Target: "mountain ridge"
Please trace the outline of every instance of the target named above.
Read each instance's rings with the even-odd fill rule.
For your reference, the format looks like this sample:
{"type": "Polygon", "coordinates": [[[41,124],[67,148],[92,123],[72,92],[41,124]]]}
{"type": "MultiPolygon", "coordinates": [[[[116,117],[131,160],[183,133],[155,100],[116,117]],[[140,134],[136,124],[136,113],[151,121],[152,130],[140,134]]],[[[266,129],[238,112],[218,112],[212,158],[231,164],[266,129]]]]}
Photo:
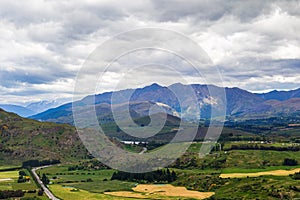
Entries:
{"type": "MultiPolygon", "coordinates": [[[[132,89],[128,89],[112,92],[107,92],[100,94],[86,96],[81,100],[77,101],[75,105],[82,106],[86,106],[91,105],[95,102],[96,107],[102,104],[106,104],[110,105],[112,94],[116,98],[115,105],[121,104],[127,102],[128,96],[131,92],[130,102],[144,102],[144,104],[161,103],[170,107],[180,114],[187,116],[185,112],[188,108],[189,104],[191,104],[192,100],[188,91],[190,87],[194,90],[196,97],[200,104],[201,114],[201,118],[210,118],[210,112],[213,106],[219,106],[222,102],[219,96],[211,96],[208,87],[212,88],[216,91],[221,93],[225,90],[227,104],[226,107],[226,115],[232,117],[240,118],[251,117],[261,117],[283,115],[300,111],[300,100],[298,96],[300,93],[300,88],[292,91],[279,92],[273,95],[274,92],[258,94],[254,93],[235,87],[231,88],[227,87],[224,88],[213,85],[204,85],[198,84],[184,85],[180,83],[176,83],[167,87],[154,84],[142,88],[132,89]],[[172,91],[179,91],[184,98],[183,104],[187,106],[186,108],[180,107],[180,103],[172,91]],[[273,99],[281,102],[280,104],[272,103],[269,101],[273,99]],[[283,98],[284,94],[289,94],[287,99],[283,98]],[[294,98],[293,102],[288,100],[294,98]],[[282,108],[286,105],[287,109],[282,108]],[[291,102],[294,106],[290,106],[291,102]]],[[[72,103],[68,103],[63,105],[32,116],[30,118],[43,121],[50,121],[60,123],[67,123],[72,124],[72,103]],[[69,118],[68,121],[64,119],[69,118]]],[[[140,112],[136,110],[138,114],[140,112]]]]}

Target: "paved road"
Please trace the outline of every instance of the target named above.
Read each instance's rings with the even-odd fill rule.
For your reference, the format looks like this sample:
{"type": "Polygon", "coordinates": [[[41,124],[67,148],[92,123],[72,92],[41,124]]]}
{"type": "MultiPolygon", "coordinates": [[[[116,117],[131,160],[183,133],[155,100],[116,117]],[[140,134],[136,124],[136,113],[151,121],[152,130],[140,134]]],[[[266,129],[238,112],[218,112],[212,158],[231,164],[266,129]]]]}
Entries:
{"type": "Polygon", "coordinates": [[[147,150],[147,148],[145,147],[142,148],[144,149],[140,152],[138,153],[140,154],[144,154],[147,150]]]}
{"type": "Polygon", "coordinates": [[[55,197],[51,191],[45,186],[37,174],[36,171],[40,169],[52,166],[53,165],[49,165],[47,166],[37,167],[32,169],[32,172],[33,174],[36,178],[38,182],[41,186],[44,191],[44,192],[48,197],[49,199],[54,200],[59,200],[59,199],[55,197]]]}

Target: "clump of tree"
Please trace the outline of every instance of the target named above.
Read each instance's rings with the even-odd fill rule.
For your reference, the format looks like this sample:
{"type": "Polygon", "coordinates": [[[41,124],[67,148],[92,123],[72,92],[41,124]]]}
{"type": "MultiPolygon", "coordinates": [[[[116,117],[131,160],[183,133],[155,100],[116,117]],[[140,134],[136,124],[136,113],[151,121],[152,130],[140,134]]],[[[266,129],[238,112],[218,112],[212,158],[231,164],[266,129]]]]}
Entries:
{"type": "Polygon", "coordinates": [[[298,165],[298,161],[294,159],[286,158],[285,158],[283,162],[283,165],[286,166],[297,166],[298,165]]]}
{"type": "Polygon", "coordinates": [[[213,159],[209,158],[202,159],[198,159],[200,158],[193,155],[195,154],[191,153],[185,153],[185,154],[181,156],[182,157],[176,159],[174,163],[172,163],[169,167],[173,168],[182,169],[219,169],[223,168],[226,162],[226,155],[222,154],[218,156],[213,159]]]}
{"type": "Polygon", "coordinates": [[[43,161],[35,160],[29,160],[22,163],[22,168],[35,167],[50,165],[58,164],[61,163],[60,160],[41,160],[43,161]]]}
{"type": "Polygon", "coordinates": [[[80,162],[79,165],[75,165],[71,166],[68,167],[68,171],[86,170],[98,170],[109,169],[111,168],[97,160],[90,160],[88,161],[80,162]]]}
{"type": "Polygon", "coordinates": [[[27,175],[25,171],[21,170],[20,172],[19,170],[19,176],[17,182],[19,183],[23,183],[27,181],[26,177],[27,175]]]}
{"type": "Polygon", "coordinates": [[[44,174],[42,174],[42,176],[41,181],[45,184],[43,185],[48,185],[50,182],[49,178],[44,174]]]}
{"type": "Polygon", "coordinates": [[[281,147],[273,146],[269,146],[254,144],[241,144],[237,145],[231,145],[231,147],[224,150],[265,150],[282,151],[294,151],[292,152],[300,151],[300,146],[291,146],[281,147]]]}
{"type": "Polygon", "coordinates": [[[1,191],[0,192],[0,199],[7,199],[15,197],[22,197],[24,196],[24,192],[20,190],[3,190],[1,191]]]}
{"type": "Polygon", "coordinates": [[[111,180],[134,181],[137,182],[141,182],[154,183],[152,182],[161,183],[169,183],[175,181],[177,178],[175,171],[172,171],[168,169],[164,170],[157,170],[152,172],[142,173],[131,173],[119,171],[113,173],[111,180]]]}
{"type": "Polygon", "coordinates": [[[74,166],[70,166],[68,167],[68,171],[74,171],[79,170],[83,170],[86,168],[83,166],[76,165],[74,166]]]}
{"type": "Polygon", "coordinates": [[[293,179],[298,180],[300,180],[300,172],[297,172],[293,175],[293,179]]]}
{"type": "Polygon", "coordinates": [[[42,187],[40,190],[39,188],[38,195],[39,196],[43,196],[44,191],[43,191],[42,187]]]}

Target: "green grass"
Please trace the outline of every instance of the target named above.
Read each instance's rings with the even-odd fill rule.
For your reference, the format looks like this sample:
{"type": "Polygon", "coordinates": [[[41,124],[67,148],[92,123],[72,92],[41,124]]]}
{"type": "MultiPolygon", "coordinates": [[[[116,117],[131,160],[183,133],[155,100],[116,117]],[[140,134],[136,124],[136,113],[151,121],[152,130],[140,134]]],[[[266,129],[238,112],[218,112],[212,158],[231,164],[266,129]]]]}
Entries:
{"type": "Polygon", "coordinates": [[[0,190],[12,190],[13,189],[11,181],[7,181],[3,182],[0,182],[0,190]]]}
{"type": "Polygon", "coordinates": [[[96,193],[101,193],[111,191],[111,192],[116,191],[131,191],[131,187],[132,188],[136,186],[136,183],[128,182],[114,180],[112,181],[99,181],[80,183],[69,184],[65,184],[63,185],[73,186],[73,187],[85,190],[96,193]]]}
{"type": "Polygon", "coordinates": [[[96,192],[101,193],[107,191],[121,191],[119,190],[126,191],[131,190],[131,188],[135,186],[135,183],[130,182],[118,181],[117,180],[111,181],[110,179],[115,170],[92,170],[94,171],[84,170],[68,171],[66,166],[55,166],[53,167],[45,168],[37,172],[41,174],[45,173],[51,180],[54,184],[60,184],[66,186],[71,186],[92,192],[96,192]],[[92,182],[87,182],[87,179],[92,179],[92,182]],[[54,176],[57,179],[53,179],[54,176]]]}
{"type": "Polygon", "coordinates": [[[73,166],[73,164],[65,164],[63,165],[57,165],[45,168],[39,170],[38,173],[39,171],[41,175],[43,173],[47,174],[51,174],[54,175],[59,172],[59,173],[63,173],[70,172],[69,170],[68,172],[68,167],[71,166],[73,166]]]}
{"type": "Polygon", "coordinates": [[[196,142],[197,143],[192,143],[188,149],[187,152],[194,153],[199,153],[200,151],[200,149],[202,145],[202,143],[196,142]]]}
{"type": "Polygon", "coordinates": [[[88,191],[80,189],[78,190],[80,191],[75,191],[71,192],[72,188],[67,188],[57,184],[55,185],[50,185],[49,187],[50,189],[58,198],[66,200],[127,200],[131,199],[132,200],[132,198],[113,197],[113,196],[96,193],[92,193],[88,191]]]}
{"type": "MultiPolygon", "coordinates": [[[[0,188],[5,188],[15,190],[32,190],[37,189],[37,187],[35,183],[32,179],[32,177],[30,182],[22,183],[17,183],[17,180],[19,176],[19,171],[7,171],[3,172],[0,172],[0,179],[5,179],[9,178],[13,180],[5,181],[0,182],[0,188]]],[[[29,173],[27,173],[27,170],[22,170],[25,171],[29,176],[29,173]]]]}
{"type": "Polygon", "coordinates": [[[123,147],[124,150],[131,152],[138,153],[142,151],[143,149],[143,147],[137,145],[125,144],[123,147]]]}
{"type": "Polygon", "coordinates": [[[0,170],[3,171],[11,171],[11,169],[13,169],[21,167],[20,165],[5,165],[1,166],[0,164],[0,170]]]}
{"type": "Polygon", "coordinates": [[[287,142],[277,142],[269,144],[264,144],[257,142],[259,143],[250,143],[247,141],[237,141],[235,142],[226,142],[223,148],[223,149],[227,150],[225,149],[230,149],[232,145],[251,145],[255,146],[257,145],[259,147],[284,147],[293,146],[287,142]]]}
{"type": "Polygon", "coordinates": [[[64,182],[68,180],[77,181],[86,180],[87,178],[91,178],[95,181],[97,180],[110,179],[112,175],[115,170],[82,170],[68,171],[68,166],[52,166],[54,167],[50,167],[39,170],[38,173],[42,174],[44,173],[50,178],[55,177],[56,175],[57,179],[52,181],[57,182],[64,182]]]}
{"type": "Polygon", "coordinates": [[[257,199],[266,200],[264,199],[276,200],[281,198],[282,195],[283,199],[295,199],[300,197],[300,193],[293,189],[294,186],[298,186],[299,190],[299,181],[294,180],[289,177],[276,177],[270,176],[268,177],[247,178],[243,179],[232,179],[228,180],[226,184],[225,184],[216,191],[215,198],[218,199],[226,198],[227,199],[231,199],[233,200],[238,198],[236,197],[243,197],[243,199],[257,199]]]}
{"type": "Polygon", "coordinates": [[[300,151],[296,152],[286,151],[276,151],[256,150],[235,150],[227,152],[227,158],[225,166],[227,168],[253,169],[269,167],[270,166],[281,166],[285,158],[289,158],[296,159],[300,164],[300,151]]]}
{"type": "Polygon", "coordinates": [[[17,179],[19,176],[18,171],[7,171],[3,172],[0,172],[0,179],[8,179],[6,178],[17,179]]]}
{"type": "Polygon", "coordinates": [[[170,168],[170,170],[174,170],[176,173],[180,173],[191,174],[191,175],[196,174],[220,174],[221,172],[221,170],[209,169],[191,169],[193,170],[187,169],[182,169],[170,168]]]}
{"type": "MultiPolygon", "coordinates": [[[[37,186],[33,180],[31,176],[31,178],[30,182],[20,183],[17,182],[19,175],[19,171],[15,170],[13,171],[6,171],[0,172],[0,179],[12,179],[10,180],[4,181],[0,181],[0,190],[24,190],[22,191],[34,190],[38,191],[38,187],[37,186]]],[[[24,197],[32,197],[37,196],[37,192],[35,193],[25,193],[24,197]]],[[[14,166],[2,166],[3,170],[4,169],[14,168],[14,166]]],[[[48,199],[44,194],[43,196],[39,196],[39,198],[43,200],[47,200],[48,199]]],[[[29,175],[28,171],[24,169],[21,169],[24,171],[29,175]]]]}
{"type": "Polygon", "coordinates": [[[35,181],[29,181],[31,182],[21,183],[14,182],[12,185],[13,190],[33,190],[37,189],[37,187],[35,183],[33,182],[35,181]]]}

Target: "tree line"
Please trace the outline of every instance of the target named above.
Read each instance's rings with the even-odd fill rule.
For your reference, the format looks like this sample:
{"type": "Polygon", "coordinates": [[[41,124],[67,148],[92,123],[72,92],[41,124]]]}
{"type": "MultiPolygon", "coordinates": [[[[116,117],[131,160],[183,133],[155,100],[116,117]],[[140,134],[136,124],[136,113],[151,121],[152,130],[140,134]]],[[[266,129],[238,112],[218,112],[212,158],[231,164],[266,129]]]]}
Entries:
{"type": "Polygon", "coordinates": [[[238,145],[230,145],[232,146],[228,149],[225,150],[265,150],[282,151],[300,151],[300,146],[289,146],[283,147],[269,146],[248,144],[242,144],[238,145]]]}
{"type": "Polygon", "coordinates": [[[172,171],[168,169],[164,170],[157,170],[152,172],[140,173],[131,173],[119,171],[113,173],[111,180],[134,181],[137,182],[146,182],[150,183],[154,182],[159,183],[169,183],[175,181],[177,178],[175,171],[172,171]]]}
{"type": "Polygon", "coordinates": [[[289,158],[285,158],[283,162],[283,165],[286,166],[297,166],[298,165],[298,161],[294,159],[289,158]]]}
{"type": "Polygon", "coordinates": [[[43,161],[35,160],[29,160],[22,163],[22,168],[35,167],[37,167],[49,165],[57,164],[61,163],[60,160],[41,160],[43,161]]]}
{"type": "Polygon", "coordinates": [[[7,199],[15,197],[22,197],[24,196],[24,192],[21,190],[3,190],[1,191],[0,189],[0,199],[7,199]]]}

